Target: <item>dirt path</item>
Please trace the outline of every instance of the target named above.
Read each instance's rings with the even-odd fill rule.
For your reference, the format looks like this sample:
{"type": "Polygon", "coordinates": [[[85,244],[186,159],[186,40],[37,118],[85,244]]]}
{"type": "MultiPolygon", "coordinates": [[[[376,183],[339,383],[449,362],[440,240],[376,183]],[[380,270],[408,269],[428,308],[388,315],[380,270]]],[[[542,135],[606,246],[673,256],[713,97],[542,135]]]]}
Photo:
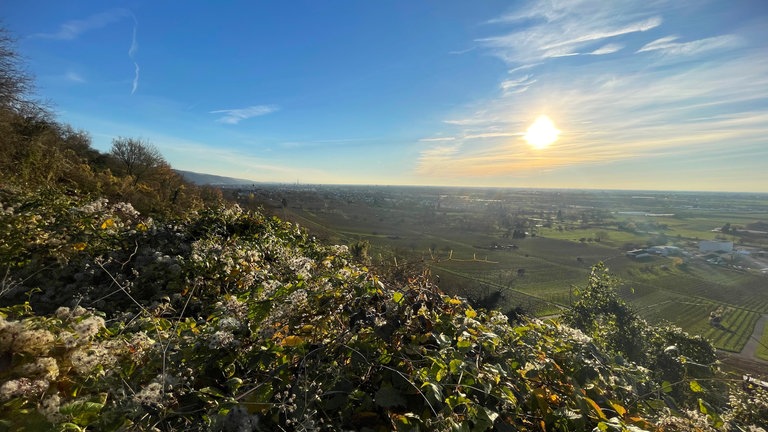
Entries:
{"type": "Polygon", "coordinates": [[[755,361],[764,361],[756,357],[756,351],[760,343],[766,324],[768,324],[768,314],[764,314],[756,323],[755,327],[751,336],[748,340],[744,347],[738,355],[743,358],[755,361]]]}

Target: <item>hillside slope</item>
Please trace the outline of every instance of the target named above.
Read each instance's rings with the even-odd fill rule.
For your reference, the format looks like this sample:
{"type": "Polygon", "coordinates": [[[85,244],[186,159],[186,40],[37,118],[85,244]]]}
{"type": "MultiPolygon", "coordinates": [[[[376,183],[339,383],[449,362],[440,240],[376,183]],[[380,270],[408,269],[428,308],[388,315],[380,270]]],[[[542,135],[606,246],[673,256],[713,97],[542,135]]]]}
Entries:
{"type": "MultiPolygon", "coordinates": [[[[767,412],[766,394],[759,389],[747,394],[734,385],[729,401],[711,367],[694,361],[703,355],[681,333],[654,333],[662,345],[675,336],[679,342],[666,358],[678,373],[676,382],[659,380],[656,372],[623,359],[620,346],[609,345],[611,336],[621,343],[622,328],[614,327],[612,333],[597,331],[611,326],[604,320],[590,336],[562,324],[473,309],[464,300],[443,295],[426,274],[414,274],[402,284],[387,283],[353,261],[345,246],[319,245],[296,226],[233,206],[206,209],[173,221],[154,221],[139,214],[129,204],[56,193],[5,189],[2,195],[0,265],[6,269],[0,327],[2,425],[11,430],[69,429],[76,430],[544,430],[695,430],[735,430],[736,425],[758,424],[767,412]]],[[[609,281],[598,269],[586,288],[605,288],[609,281]]],[[[591,326],[606,317],[604,311],[595,299],[591,326]]]]}

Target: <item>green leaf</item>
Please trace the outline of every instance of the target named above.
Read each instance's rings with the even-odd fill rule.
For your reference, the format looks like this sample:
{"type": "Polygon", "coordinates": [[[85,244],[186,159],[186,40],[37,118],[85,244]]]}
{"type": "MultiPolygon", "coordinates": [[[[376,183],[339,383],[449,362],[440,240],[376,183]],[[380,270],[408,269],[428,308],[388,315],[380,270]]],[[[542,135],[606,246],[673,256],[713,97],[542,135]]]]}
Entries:
{"type": "Polygon", "coordinates": [[[463,361],[459,359],[454,359],[449,362],[449,367],[450,371],[452,374],[456,374],[460,372],[462,368],[463,364],[463,361]]]}
{"type": "Polygon", "coordinates": [[[669,393],[673,391],[672,385],[670,382],[665,380],[665,381],[662,382],[661,389],[664,393],[669,393]]]}
{"type": "Polygon", "coordinates": [[[701,399],[698,400],[699,406],[699,411],[703,414],[708,414],[708,408],[706,403],[701,399]]]}
{"type": "Polygon", "coordinates": [[[441,387],[434,383],[427,382],[422,385],[424,395],[430,403],[436,404],[442,402],[443,398],[441,387]]]}
{"type": "Polygon", "coordinates": [[[396,303],[400,303],[402,300],[404,296],[402,293],[396,291],[396,292],[393,293],[393,299],[396,303]]]}
{"type": "Polygon", "coordinates": [[[71,417],[72,422],[79,425],[86,425],[96,419],[104,405],[96,402],[82,401],[76,401],[60,407],[60,413],[71,417]]]}
{"type": "Polygon", "coordinates": [[[700,384],[697,381],[693,380],[692,380],[689,385],[692,392],[693,391],[695,393],[699,393],[704,391],[704,390],[700,384]]]}

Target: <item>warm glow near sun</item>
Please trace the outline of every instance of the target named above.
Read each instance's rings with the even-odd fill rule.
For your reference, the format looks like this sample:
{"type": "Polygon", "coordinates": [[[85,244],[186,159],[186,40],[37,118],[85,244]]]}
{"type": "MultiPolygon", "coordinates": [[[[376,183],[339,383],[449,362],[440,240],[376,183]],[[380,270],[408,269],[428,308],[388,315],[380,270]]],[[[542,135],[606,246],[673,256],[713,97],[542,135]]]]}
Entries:
{"type": "Polygon", "coordinates": [[[556,141],[560,132],[555,126],[553,122],[545,115],[540,115],[535,121],[527,130],[526,134],[524,136],[525,140],[533,147],[537,149],[543,149],[556,141]]]}

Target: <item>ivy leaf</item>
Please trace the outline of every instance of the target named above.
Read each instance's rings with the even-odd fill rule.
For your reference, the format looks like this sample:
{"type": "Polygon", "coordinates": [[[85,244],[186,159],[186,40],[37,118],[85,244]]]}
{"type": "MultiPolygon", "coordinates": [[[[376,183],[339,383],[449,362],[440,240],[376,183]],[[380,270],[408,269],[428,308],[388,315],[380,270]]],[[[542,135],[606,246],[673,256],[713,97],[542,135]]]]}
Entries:
{"type": "Polygon", "coordinates": [[[285,347],[293,347],[300,346],[305,341],[299,336],[291,335],[286,337],[282,340],[281,345],[285,347]]]}
{"type": "Polygon", "coordinates": [[[703,388],[702,387],[697,381],[693,380],[689,383],[690,388],[692,392],[697,393],[703,392],[703,388]]]}
{"type": "Polygon", "coordinates": [[[434,383],[427,382],[422,385],[422,387],[424,390],[423,392],[428,401],[433,404],[437,403],[442,402],[443,398],[441,387],[434,383]]]}
{"type": "Polygon", "coordinates": [[[104,405],[96,402],[80,401],[75,401],[60,408],[60,413],[71,417],[73,423],[80,425],[86,425],[96,419],[104,405]]]}
{"type": "Polygon", "coordinates": [[[665,380],[665,381],[662,382],[661,389],[664,393],[669,393],[673,391],[672,385],[670,382],[665,380]]]}
{"type": "Polygon", "coordinates": [[[396,292],[393,293],[393,299],[395,302],[396,303],[400,303],[402,300],[404,296],[401,292],[396,291],[396,292]]]}
{"type": "Polygon", "coordinates": [[[463,361],[459,359],[454,359],[450,361],[449,366],[451,374],[455,374],[459,373],[462,367],[463,363],[463,361]]]}

